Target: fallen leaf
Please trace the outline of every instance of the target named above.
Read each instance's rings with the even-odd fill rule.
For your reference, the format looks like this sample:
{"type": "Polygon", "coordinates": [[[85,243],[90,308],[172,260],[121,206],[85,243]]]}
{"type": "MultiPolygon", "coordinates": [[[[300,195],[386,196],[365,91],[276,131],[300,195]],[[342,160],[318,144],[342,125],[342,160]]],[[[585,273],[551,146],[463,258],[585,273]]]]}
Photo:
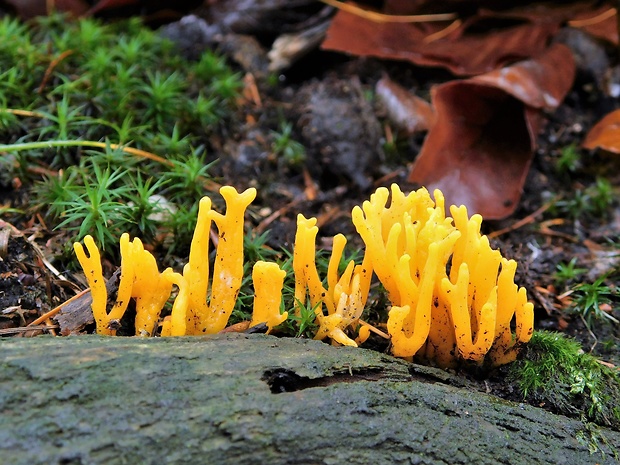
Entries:
{"type": "Polygon", "coordinates": [[[470,79],[450,82],[435,87],[432,91],[432,98],[438,122],[431,129],[409,175],[409,180],[432,189],[438,188],[443,191],[447,204],[466,205],[470,213],[479,213],[488,219],[501,219],[511,214],[517,206],[534,151],[536,138],[544,120],[541,110],[549,111],[558,106],[572,85],[576,68],[570,50],[562,44],[554,44],[541,56],[470,79]]]}
{"type": "Polygon", "coordinates": [[[598,8],[578,13],[568,24],[569,26],[580,29],[587,32],[593,36],[607,41],[617,45],[619,43],[617,10],[611,7],[615,4],[611,2],[608,4],[603,4],[598,8]]]}
{"type": "Polygon", "coordinates": [[[176,18],[199,5],[201,0],[178,0],[174,1],[168,0],[100,0],[96,2],[89,2],[84,0],[32,0],[6,0],[5,3],[14,9],[16,15],[23,19],[28,19],[38,16],[48,15],[51,10],[69,13],[76,17],[100,14],[112,16],[117,16],[125,17],[133,15],[139,15],[153,17],[176,18]]]}
{"type": "Polygon", "coordinates": [[[434,112],[432,106],[426,101],[408,91],[385,75],[377,83],[375,89],[376,94],[385,109],[390,120],[399,128],[411,135],[417,132],[426,131],[434,124],[435,118],[434,112]]]}
{"type": "Polygon", "coordinates": [[[251,321],[241,321],[241,322],[231,325],[220,331],[220,333],[233,333],[231,332],[240,333],[245,332],[250,326],[251,321]]]}
{"type": "MultiPolygon", "coordinates": [[[[322,45],[323,49],[337,51],[357,55],[409,61],[419,65],[444,67],[457,75],[465,76],[481,74],[517,61],[540,55],[563,23],[582,12],[592,11],[593,2],[572,2],[568,4],[548,4],[536,3],[501,11],[478,9],[475,14],[467,17],[462,14],[462,25],[436,41],[430,39],[450,26],[450,22],[400,23],[378,23],[341,10],[336,14],[322,45]]],[[[425,2],[406,2],[390,0],[386,3],[385,12],[400,14],[428,13],[420,10],[425,2]]],[[[433,13],[439,12],[434,8],[433,13]]]]}
{"type": "Polygon", "coordinates": [[[616,110],[606,115],[603,119],[602,119],[588,132],[582,145],[584,148],[592,150],[598,148],[615,153],[620,153],[620,110],[616,110]]]}

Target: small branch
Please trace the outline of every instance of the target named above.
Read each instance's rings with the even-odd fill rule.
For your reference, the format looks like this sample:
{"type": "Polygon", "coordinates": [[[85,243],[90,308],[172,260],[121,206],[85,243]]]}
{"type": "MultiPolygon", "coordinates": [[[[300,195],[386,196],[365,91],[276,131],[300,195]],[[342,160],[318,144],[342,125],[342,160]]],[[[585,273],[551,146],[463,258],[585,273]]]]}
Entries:
{"type": "MultiPolygon", "coordinates": [[[[139,156],[145,158],[158,162],[167,166],[173,166],[172,162],[164,158],[153,153],[119,144],[99,142],[97,141],[71,140],[55,140],[53,141],[42,141],[13,144],[0,144],[0,152],[17,152],[23,150],[30,150],[63,147],[87,147],[104,148],[109,147],[115,150],[121,150],[126,153],[139,156]]],[[[217,183],[208,179],[203,179],[205,188],[209,190],[218,190],[221,186],[217,183]]]]}
{"type": "Polygon", "coordinates": [[[449,21],[457,19],[457,15],[454,13],[436,14],[416,15],[392,15],[375,12],[364,9],[354,5],[334,0],[319,0],[328,5],[341,10],[358,16],[371,21],[381,23],[411,23],[432,22],[449,21]]]}

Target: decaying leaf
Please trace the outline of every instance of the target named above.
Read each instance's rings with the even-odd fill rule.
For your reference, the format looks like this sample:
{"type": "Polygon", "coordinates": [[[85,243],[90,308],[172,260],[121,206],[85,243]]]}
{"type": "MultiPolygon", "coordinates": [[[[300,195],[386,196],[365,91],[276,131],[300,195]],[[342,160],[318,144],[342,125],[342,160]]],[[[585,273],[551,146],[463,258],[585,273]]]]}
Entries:
{"type": "Polygon", "coordinates": [[[617,10],[613,8],[611,2],[601,5],[597,8],[591,10],[578,13],[568,24],[572,27],[581,29],[598,38],[603,39],[614,44],[618,44],[618,27],[617,10]]]}
{"type": "MultiPolygon", "coordinates": [[[[463,12],[458,16],[463,20],[461,25],[445,35],[441,34],[451,22],[401,23],[377,23],[341,10],[336,14],[322,48],[357,55],[409,61],[419,65],[445,67],[456,75],[467,76],[485,73],[502,66],[543,53],[549,41],[564,23],[582,12],[592,11],[592,2],[580,2],[545,4],[536,2],[522,6],[518,4],[510,9],[494,11],[481,8],[470,1],[474,13],[468,16],[463,12]]],[[[394,14],[416,14],[427,13],[430,6],[421,1],[404,2],[391,0],[386,2],[384,12],[394,14]]],[[[444,8],[458,8],[455,3],[444,8]]],[[[436,14],[438,7],[430,11],[436,14]]]]}
{"type": "Polygon", "coordinates": [[[606,115],[603,119],[602,119],[588,132],[582,145],[585,149],[591,149],[600,148],[607,151],[615,153],[620,153],[620,110],[616,110],[606,115]]]}
{"type": "Polygon", "coordinates": [[[375,90],[377,96],[383,105],[391,121],[409,134],[428,130],[435,123],[435,116],[432,106],[426,101],[408,91],[392,80],[386,75],[377,82],[375,90]]]}
{"type": "Polygon", "coordinates": [[[430,130],[408,179],[432,189],[438,188],[443,191],[447,204],[466,205],[471,213],[479,213],[488,219],[499,219],[510,215],[516,208],[534,151],[536,136],[543,123],[542,110],[551,110],[559,105],[572,85],[575,71],[574,61],[568,48],[560,44],[555,44],[539,57],[466,80],[448,82],[433,89],[432,97],[438,121],[430,130]]]}
{"type": "Polygon", "coordinates": [[[5,0],[7,4],[13,8],[18,16],[23,19],[29,19],[36,16],[47,15],[54,11],[64,12],[76,17],[96,15],[109,15],[111,11],[113,17],[117,12],[119,16],[142,15],[146,17],[175,18],[200,4],[200,0],[100,0],[96,1],[78,0],[5,0]]]}

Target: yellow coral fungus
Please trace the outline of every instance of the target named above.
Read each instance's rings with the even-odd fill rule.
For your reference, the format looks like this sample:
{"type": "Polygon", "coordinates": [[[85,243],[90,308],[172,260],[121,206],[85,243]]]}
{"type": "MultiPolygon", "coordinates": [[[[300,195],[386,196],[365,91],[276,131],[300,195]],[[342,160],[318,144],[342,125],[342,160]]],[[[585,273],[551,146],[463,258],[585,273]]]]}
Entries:
{"type": "Polygon", "coordinates": [[[199,211],[197,221],[192,240],[189,256],[189,263],[185,265],[183,272],[184,277],[190,286],[187,305],[191,309],[187,315],[186,332],[189,334],[196,334],[197,330],[206,318],[209,310],[207,301],[207,297],[209,286],[210,270],[209,266],[209,250],[211,222],[210,212],[211,210],[211,199],[208,197],[203,197],[199,203],[199,211]]]}
{"type": "MultiPolygon", "coordinates": [[[[346,242],[346,238],[340,234],[334,237],[332,252],[328,267],[328,289],[324,288],[318,274],[315,261],[315,241],[318,230],[315,218],[307,219],[300,214],[297,221],[297,231],[295,241],[293,266],[295,274],[295,290],[296,306],[304,305],[306,300],[306,292],[310,297],[310,302],[314,309],[319,327],[315,339],[323,339],[327,337],[342,345],[357,346],[357,342],[345,334],[345,329],[349,327],[355,327],[363,311],[368,295],[372,271],[369,260],[365,258],[362,264],[356,266],[354,262],[350,261],[341,277],[338,277],[338,268],[346,242]],[[324,315],[321,304],[326,306],[328,315],[324,315]]],[[[365,329],[357,339],[361,342],[368,337],[369,332],[365,329]]]]}
{"type": "Polygon", "coordinates": [[[317,320],[319,324],[319,328],[315,336],[315,339],[321,340],[327,337],[342,345],[358,347],[358,342],[362,342],[369,336],[369,332],[364,332],[356,341],[347,336],[344,330],[350,326],[354,326],[359,319],[364,308],[366,300],[360,289],[360,275],[356,274],[349,282],[346,290],[342,290],[334,312],[327,315],[317,312],[317,320]]]}
{"type": "Polygon", "coordinates": [[[174,302],[170,317],[165,323],[162,329],[162,336],[182,336],[187,334],[187,315],[189,296],[190,291],[187,280],[182,274],[175,273],[168,269],[164,273],[165,280],[178,287],[178,294],[174,302]]]}
{"type": "Polygon", "coordinates": [[[160,273],[155,259],[151,253],[145,250],[142,243],[139,238],[134,238],[130,253],[130,257],[135,273],[131,295],[136,300],[136,314],[135,325],[136,335],[145,336],[149,336],[153,335],[155,327],[160,315],[161,310],[169,297],[171,292],[172,284],[164,275],[164,273],[160,273]]]}
{"type": "Polygon", "coordinates": [[[99,251],[96,246],[93,237],[88,235],[84,238],[84,242],[89,255],[87,256],[81,243],[74,243],[74,250],[79,261],[85,273],[86,278],[90,288],[92,301],[91,305],[96,324],[98,334],[109,335],[115,335],[115,330],[110,328],[110,324],[113,320],[122,318],[122,313],[117,312],[113,314],[108,314],[106,309],[107,297],[107,291],[103,275],[99,251]]]}
{"type": "Polygon", "coordinates": [[[74,249],[82,267],[85,271],[93,299],[92,308],[99,334],[114,335],[115,329],[110,328],[111,323],[122,318],[131,297],[136,299],[136,316],[135,327],[137,335],[151,335],[160,313],[162,307],[170,295],[171,286],[158,271],[155,259],[143,246],[139,238],[134,238],[133,242],[129,242],[129,235],[125,232],[120,238],[121,258],[121,273],[116,302],[108,314],[106,310],[107,292],[102,273],[99,252],[91,236],[86,236],[84,241],[91,257],[86,257],[83,247],[80,243],[74,243],[74,249]]]}
{"type": "Polygon", "coordinates": [[[243,251],[244,217],[245,211],[256,195],[256,189],[250,188],[240,194],[231,186],[224,186],[219,190],[226,203],[226,215],[212,211],[210,198],[206,197],[201,200],[197,224],[191,246],[189,261],[183,272],[189,288],[189,309],[187,334],[214,334],[224,329],[233,310],[240,289],[243,276],[243,251]],[[207,297],[209,282],[209,236],[211,221],[215,222],[218,228],[219,238],[213,271],[209,302],[207,305],[207,297]]]}
{"type": "Polygon", "coordinates": [[[227,210],[225,216],[211,210],[211,201],[207,196],[201,200],[198,221],[191,246],[189,263],[185,266],[182,277],[168,268],[164,273],[159,273],[155,259],[143,246],[137,237],[131,243],[127,234],[121,236],[121,254],[122,258],[121,277],[117,301],[110,313],[106,312],[107,293],[101,269],[100,254],[90,235],[85,238],[85,244],[91,256],[87,257],[81,244],[74,244],[75,252],[85,272],[93,297],[93,311],[97,324],[98,333],[114,335],[115,331],[109,328],[111,321],[121,319],[131,296],[136,300],[136,335],[152,336],[162,308],[170,295],[173,283],[179,287],[179,293],[175,301],[174,311],[166,331],[173,335],[216,333],[225,327],[235,304],[243,275],[243,231],[245,210],[257,194],[255,189],[249,189],[240,194],[231,186],[221,188],[221,193],[226,202],[227,210]],[[219,228],[219,243],[216,255],[209,304],[206,299],[209,289],[209,234],[212,220],[219,228]],[[183,315],[184,325],[179,320],[179,315],[183,315]]]}
{"type": "Polygon", "coordinates": [[[121,271],[116,301],[110,313],[115,316],[119,321],[122,317],[127,307],[132,296],[133,285],[136,273],[136,266],[135,262],[132,258],[132,244],[129,239],[129,234],[123,233],[120,239],[121,261],[121,271]]]}
{"type": "Polygon", "coordinates": [[[473,215],[468,221],[466,208],[452,206],[450,210],[453,216],[455,225],[462,233],[461,239],[455,244],[450,278],[444,278],[441,285],[445,299],[450,302],[451,317],[456,329],[456,341],[459,352],[463,358],[480,362],[488,355],[490,364],[497,365],[507,363],[516,357],[517,344],[529,341],[533,328],[533,305],[527,301],[525,289],[519,288],[514,282],[516,262],[503,258],[499,252],[490,248],[488,237],[480,235],[481,216],[473,215]],[[510,325],[515,318],[517,332],[513,335],[510,325]]]}
{"type": "Polygon", "coordinates": [[[389,193],[387,189],[381,187],[362,208],[355,207],[352,213],[353,221],[366,246],[366,250],[376,274],[384,285],[393,304],[388,319],[388,331],[392,337],[392,352],[397,356],[410,357],[416,354],[431,336],[438,344],[449,346],[452,338],[445,309],[434,304],[435,286],[441,273],[445,271],[446,263],[458,234],[445,217],[443,209],[443,198],[439,196],[436,208],[426,190],[421,189],[406,196],[393,184],[391,206],[386,208],[389,193]]]}
{"type": "Polygon", "coordinates": [[[515,356],[517,343],[527,342],[531,334],[533,309],[525,297],[525,290],[518,290],[513,281],[514,273],[511,262],[502,258],[499,252],[491,249],[487,238],[480,234],[481,216],[475,215],[468,219],[465,207],[451,207],[454,219],[445,216],[443,195],[436,189],[434,203],[424,187],[406,196],[393,184],[391,204],[386,208],[389,192],[381,187],[363,206],[354,208],[352,215],[353,221],[366,246],[366,250],[376,274],[385,287],[393,306],[389,313],[387,325],[392,339],[392,351],[396,356],[409,357],[416,355],[442,366],[451,366],[460,359],[482,362],[488,352],[492,364],[505,363],[515,356]],[[509,325],[516,313],[518,331],[513,337],[509,325]],[[449,277],[446,271],[450,267],[449,277]]]}
{"type": "Polygon", "coordinates": [[[302,214],[298,214],[297,219],[297,228],[293,253],[293,268],[295,276],[295,289],[296,313],[299,317],[299,305],[304,305],[306,301],[306,294],[308,293],[312,307],[317,307],[322,301],[329,307],[333,307],[333,303],[323,287],[316,268],[315,255],[315,244],[318,228],[316,225],[316,218],[306,219],[302,214]]]}
{"type": "MultiPolygon", "coordinates": [[[[351,260],[339,276],[339,268],[347,240],[342,234],[335,235],[324,284],[317,270],[315,244],[318,231],[315,219],[298,215],[293,257],[295,280],[295,311],[298,317],[308,297],[318,325],[315,339],[330,339],[336,344],[355,346],[369,337],[369,327],[360,321],[368,296],[373,271],[384,286],[392,303],[386,322],[393,354],[402,357],[417,357],[447,368],[463,360],[497,366],[514,360],[521,345],[530,339],[533,328],[533,305],[527,301],[526,291],[514,283],[516,262],[503,258],[499,251],[492,249],[486,236],[480,233],[482,218],[478,215],[469,216],[465,207],[450,207],[451,218],[446,216],[443,194],[436,189],[433,200],[425,188],[405,194],[394,184],[390,190],[381,187],[362,206],[353,208],[352,220],[366,247],[363,262],[357,265],[351,260]]],[[[136,237],[131,243],[125,233],[121,238],[121,277],[117,299],[110,312],[106,312],[107,292],[102,274],[99,253],[90,235],[84,240],[90,256],[79,243],[74,246],[92,291],[92,306],[99,334],[114,334],[111,321],[121,318],[131,297],[136,300],[136,334],[152,335],[162,308],[174,284],[178,289],[170,316],[164,319],[161,335],[210,334],[224,329],[235,305],[243,277],[243,240],[244,212],[257,194],[253,188],[239,194],[233,187],[223,187],[220,191],[226,202],[226,215],[213,211],[208,196],[200,201],[198,219],[191,245],[189,260],[180,274],[168,269],[159,274],[155,260],[136,237]],[[217,226],[219,237],[212,271],[208,262],[211,225],[217,226]]],[[[275,263],[257,262],[253,269],[255,296],[251,325],[266,323],[269,330],[285,321],[289,312],[280,313],[285,272],[275,263]]]]}
{"type": "Polygon", "coordinates": [[[262,261],[258,261],[253,267],[252,278],[255,290],[253,313],[250,327],[254,326],[260,323],[265,323],[270,331],[276,326],[284,322],[288,316],[288,312],[284,312],[280,315],[280,310],[282,295],[282,289],[286,272],[279,267],[277,263],[270,263],[262,261]]]}

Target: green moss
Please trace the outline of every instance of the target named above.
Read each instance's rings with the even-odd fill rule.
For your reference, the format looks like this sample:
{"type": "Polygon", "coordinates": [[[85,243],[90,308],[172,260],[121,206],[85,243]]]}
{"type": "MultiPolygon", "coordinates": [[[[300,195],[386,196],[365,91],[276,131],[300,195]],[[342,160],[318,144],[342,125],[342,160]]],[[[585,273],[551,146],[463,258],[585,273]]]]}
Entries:
{"type": "MultiPolygon", "coordinates": [[[[30,216],[36,212],[45,213],[47,224],[68,231],[67,243],[79,240],[87,233],[92,234],[101,248],[108,252],[116,248],[118,233],[126,231],[149,242],[160,233],[185,231],[178,221],[184,212],[192,212],[199,198],[205,194],[205,180],[214,157],[209,157],[210,142],[234,117],[241,84],[240,76],[232,71],[224,59],[207,50],[197,62],[190,62],[181,57],[173,44],[134,19],[113,24],[105,24],[93,19],[74,21],[60,14],[38,18],[27,24],[8,16],[0,19],[0,133],[3,152],[11,153],[11,178],[0,178],[0,187],[15,177],[20,178],[25,186],[36,186],[27,193],[30,216]],[[114,144],[127,145],[162,156],[155,162],[118,150],[114,144]],[[38,173],[42,171],[50,173],[43,180],[38,173]],[[102,177],[111,182],[103,186],[102,177]]],[[[174,236],[173,249],[188,238],[185,234],[174,236]]]]}
{"type": "Polygon", "coordinates": [[[536,331],[526,349],[523,358],[512,365],[510,371],[510,377],[516,381],[524,398],[534,405],[540,405],[550,410],[570,416],[579,417],[598,424],[620,428],[620,375],[618,371],[603,364],[594,356],[584,353],[579,343],[559,333],[536,331]]]}

